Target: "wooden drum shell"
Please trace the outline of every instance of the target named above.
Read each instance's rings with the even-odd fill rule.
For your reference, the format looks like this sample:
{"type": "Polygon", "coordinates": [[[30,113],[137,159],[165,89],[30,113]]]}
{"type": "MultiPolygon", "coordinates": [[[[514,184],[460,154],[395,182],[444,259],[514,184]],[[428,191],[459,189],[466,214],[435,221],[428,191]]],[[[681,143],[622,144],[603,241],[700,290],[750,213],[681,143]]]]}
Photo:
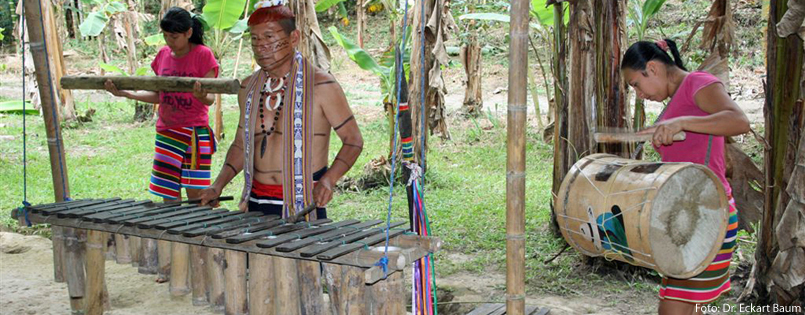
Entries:
{"type": "Polygon", "coordinates": [[[677,278],[689,278],[702,272],[715,257],[722,244],[728,223],[728,202],[723,185],[711,170],[702,165],[690,163],[658,163],[630,160],[607,154],[595,154],[583,158],[573,165],[564,179],[557,194],[555,206],[559,227],[566,241],[582,254],[590,256],[602,256],[653,269],[667,276],[677,278]]]}

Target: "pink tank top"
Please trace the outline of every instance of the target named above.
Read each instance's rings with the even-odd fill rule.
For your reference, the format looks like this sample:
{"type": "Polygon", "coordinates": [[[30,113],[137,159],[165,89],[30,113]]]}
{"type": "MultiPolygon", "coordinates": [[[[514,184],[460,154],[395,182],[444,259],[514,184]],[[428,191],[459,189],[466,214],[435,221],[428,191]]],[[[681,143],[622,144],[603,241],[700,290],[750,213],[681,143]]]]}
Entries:
{"type": "MultiPolygon", "coordinates": [[[[194,97],[192,93],[168,92],[159,92],[160,101],[158,109],[158,120],[156,126],[157,130],[185,127],[199,127],[208,126],[208,106],[194,97]]],[[[161,76],[196,77],[203,77],[213,69],[217,78],[219,67],[211,50],[203,45],[196,45],[186,55],[177,58],[171,55],[171,49],[165,45],[157,54],[152,63],[152,68],[156,75],[161,76]]]]}
{"type": "MultiPolygon", "coordinates": [[[[707,72],[695,71],[690,73],[685,77],[669,103],[660,121],[682,116],[706,116],[711,115],[704,111],[695,103],[694,96],[701,89],[715,83],[722,84],[720,80],[707,72]]],[[[686,140],[677,142],[667,146],[655,147],[661,156],[663,162],[691,162],[701,164],[705,164],[708,148],[709,134],[703,134],[686,131],[686,140]]],[[[725,140],[723,136],[712,136],[708,166],[720,180],[724,186],[727,194],[731,195],[731,188],[725,176],[726,171],[724,152],[725,140]]]]}

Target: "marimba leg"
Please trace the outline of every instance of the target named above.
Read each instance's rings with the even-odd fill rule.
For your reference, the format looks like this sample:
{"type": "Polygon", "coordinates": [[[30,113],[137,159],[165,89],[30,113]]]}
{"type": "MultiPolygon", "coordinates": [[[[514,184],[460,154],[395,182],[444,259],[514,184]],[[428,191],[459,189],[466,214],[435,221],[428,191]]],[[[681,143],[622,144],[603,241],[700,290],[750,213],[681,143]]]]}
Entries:
{"type": "Polygon", "coordinates": [[[115,234],[116,254],[116,260],[118,264],[127,264],[131,263],[131,257],[129,243],[129,236],[121,234],[115,234]]]}
{"type": "Polygon", "coordinates": [[[166,282],[170,279],[171,269],[171,257],[172,247],[171,242],[162,240],[157,240],[158,254],[158,282],[166,282]]]}
{"type": "Polygon", "coordinates": [[[368,314],[375,315],[406,315],[405,303],[403,273],[402,271],[389,274],[387,278],[367,287],[366,295],[368,310],[368,314]]]}
{"type": "Polygon", "coordinates": [[[189,259],[190,255],[189,250],[189,245],[184,243],[174,242],[172,244],[171,259],[170,282],[169,289],[171,296],[182,296],[190,293],[189,282],[189,259]]]}
{"type": "Polygon", "coordinates": [[[131,259],[131,263],[133,267],[139,267],[141,259],[142,253],[142,247],[141,238],[136,236],[130,236],[128,240],[129,240],[130,255],[131,259]]]}
{"type": "Polygon", "coordinates": [[[52,225],[51,227],[53,250],[54,276],[55,282],[60,283],[65,282],[63,270],[64,266],[63,262],[64,250],[64,244],[63,227],[55,225],[52,225]]]}
{"type": "Polygon", "coordinates": [[[87,233],[86,256],[86,313],[84,314],[91,315],[102,314],[104,310],[104,282],[105,260],[104,246],[105,240],[105,233],[100,231],[92,230],[87,233]]]}
{"type": "Polygon", "coordinates": [[[325,310],[324,306],[323,293],[321,282],[321,263],[317,261],[297,260],[298,276],[302,314],[309,315],[318,315],[323,314],[325,310]]]}
{"type": "Polygon", "coordinates": [[[64,276],[67,283],[69,295],[71,299],[71,308],[73,312],[83,312],[85,305],[84,300],[85,292],[85,275],[84,262],[86,235],[86,230],[70,228],[63,228],[64,242],[64,276]]]}
{"type": "Polygon", "coordinates": [[[192,300],[192,304],[196,306],[206,305],[209,304],[209,298],[206,278],[207,272],[206,265],[207,247],[194,245],[190,247],[191,265],[191,280],[192,300]]]}
{"type": "Polygon", "coordinates": [[[246,268],[246,253],[232,250],[225,250],[225,259],[226,261],[224,270],[225,280],[225,315],[245,315],[249,313],[247,297],[246,268]]]}
{"type": "Polygon", "coordinates": [[[273,256],[249,253],[248,256],[249,265],[248,278],[249,310],[251,314],[270,315],[275,315],[276,293],[274,274],[273,256]]]}
{"type": "Polygon", "coordinates": [[[274,269],[276,285],[276,300],[279,303],[275,303],[276,309],[276,314],[300,314],[301,312],[297,263],[294,259],[278,257],[274,257],[274,269]]]}
{"type": "Polygon", "coordinates": [[[157,242],[155,239],[143,238],[142,241],[142,248],[143,252],[140,263],[138,268],[138,272],[142,274],[156,274],[158,270],[158,255],[157,242]]]}
{"type": "Polygon", "coordinates": [[[217,248],[207,248],[207,275],[208,287],[210,291],[210,303],[214,312],[224,312],[224,308],[225,296],[224,297],[225,286],[224,267],[225,259],[224,250],[217,248]]]}
{"type": "Polygon", "coordinates": [[[116,255],[115,234],[113,233],[107,233],[106,236],[106,246],[105,248],[106,250],[105,254],[106,260],[115,260],[116,262],[116,255]]]}

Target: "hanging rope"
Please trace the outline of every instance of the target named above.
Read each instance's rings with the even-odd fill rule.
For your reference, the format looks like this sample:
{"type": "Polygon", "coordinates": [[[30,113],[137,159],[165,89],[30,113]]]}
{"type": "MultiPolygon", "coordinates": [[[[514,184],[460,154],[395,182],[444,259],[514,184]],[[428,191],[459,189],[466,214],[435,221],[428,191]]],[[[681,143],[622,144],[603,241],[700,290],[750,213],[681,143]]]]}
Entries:
{"type": "MultiPolygon", "coordinates": [[[[25,219],[25,224],[29,227],[32,225],[28,217],[27,207],[31,205],[27,200],[27,142],[26,134],[27,136],[26,125],[26,100],[25,69],[25,28],[22,24],[22,33],[21,37],[23,54],[22,55],[22,93],[23,115],[23,193],[23,198],[22,205],[17,209],[18,215],[22,215],[25,219]]],[[[22,16],[24,22],[25,7],[23,4],[22,9],[22,16]]]]}

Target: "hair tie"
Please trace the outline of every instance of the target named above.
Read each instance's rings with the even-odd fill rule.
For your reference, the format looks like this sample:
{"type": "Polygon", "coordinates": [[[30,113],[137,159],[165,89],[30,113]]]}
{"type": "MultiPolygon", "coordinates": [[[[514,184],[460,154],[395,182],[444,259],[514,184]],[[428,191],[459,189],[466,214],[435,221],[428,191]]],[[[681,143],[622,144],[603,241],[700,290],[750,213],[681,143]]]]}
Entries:
{"type": "Polygon", "coordinates": [[[262,8],[267,8],[276,6],[280,6],[285,4],[285,0],[261,0],[256,3],[254,7],[255,10],[262,8]]]}
{"type": "Polygon", "coordinates": [[[663,51],[666,52],[670,49],[669,48],[667,41],[663,39],[659,40],[654,43],[663,51]]]}

